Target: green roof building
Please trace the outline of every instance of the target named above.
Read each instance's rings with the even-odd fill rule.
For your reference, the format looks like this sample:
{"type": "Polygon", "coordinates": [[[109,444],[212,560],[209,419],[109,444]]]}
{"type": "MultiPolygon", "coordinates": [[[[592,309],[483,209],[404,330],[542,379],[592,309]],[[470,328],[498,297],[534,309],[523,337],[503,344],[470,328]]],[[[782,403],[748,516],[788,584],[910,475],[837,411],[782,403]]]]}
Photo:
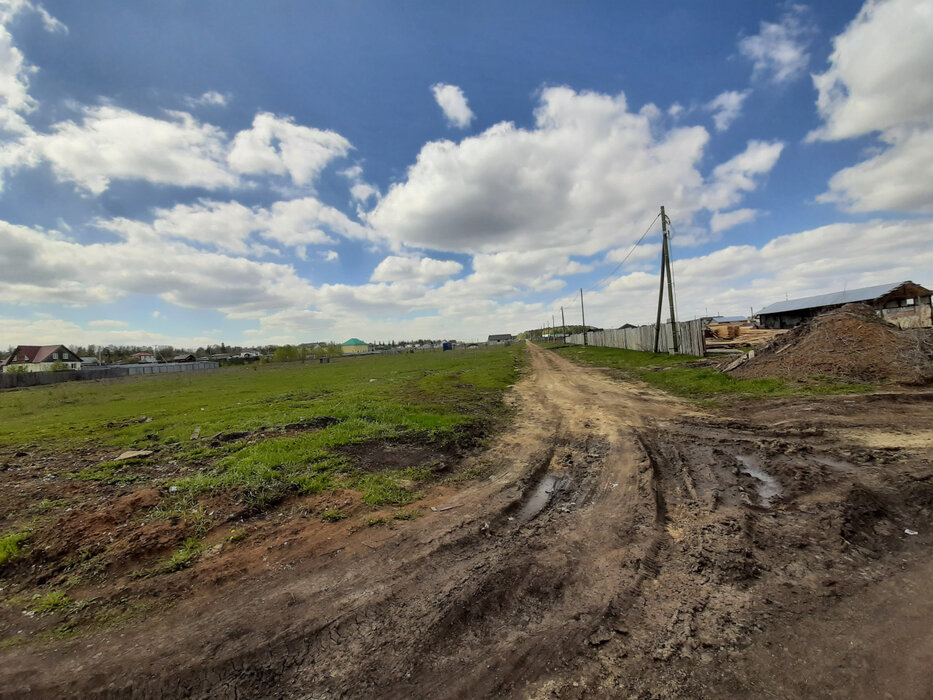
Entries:
{"type": "Polygon", "coordinates": [[[369,345],[366,343],[356,338],[352,338],[342,344],[342,349],[344,354],[353,354],[369,352],[369,345]]]}

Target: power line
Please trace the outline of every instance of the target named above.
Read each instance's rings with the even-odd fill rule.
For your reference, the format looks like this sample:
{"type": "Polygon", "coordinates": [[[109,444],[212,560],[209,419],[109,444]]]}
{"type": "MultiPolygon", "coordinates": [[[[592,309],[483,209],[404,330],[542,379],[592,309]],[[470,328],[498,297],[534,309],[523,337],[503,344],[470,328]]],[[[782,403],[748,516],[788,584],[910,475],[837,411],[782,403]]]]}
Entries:
{"type": "Polygon", "coordinates": [[[644,239],[660,217],[660,213],[659,212],[639,239],[635,243],[620,263],[603,279],[585,291],[592,291],[603,284],[615,275],[615,274],[629,258],[637,247],[644,239]]]}

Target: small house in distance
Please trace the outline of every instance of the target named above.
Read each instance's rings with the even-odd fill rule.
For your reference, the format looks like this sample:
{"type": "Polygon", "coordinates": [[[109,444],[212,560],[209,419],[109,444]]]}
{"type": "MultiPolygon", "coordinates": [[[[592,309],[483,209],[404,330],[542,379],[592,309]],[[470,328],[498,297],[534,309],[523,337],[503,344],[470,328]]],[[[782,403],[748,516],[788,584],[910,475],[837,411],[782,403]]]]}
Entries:
{"type": "Polygon", "coordinates": [[[341,345],[343,354],[357,354],[369,352],[369,345],[366,343],[356,338],[352,338],[341,345]]]}
{"type": "Polygon", "coordinates": [[[68,369],[81,369],[82,361],[80,357],[64,345],[48,345],[46,346],[17,346],[8,358],[6,358],[0,366],[3,372],[16,371],[28,371],[32,372],[51,371],[59,363],[59,367],[63,366],[68,369]]]}
{"type": "Polygon", "coordinates": [[[875,309],[879,316],[902,328],[920,328],[933,326],[933,317],[931,303],[932,291],[910,281],[901,282],[849,290],[774,303],[757,312],[760,324],[764,327],[774,329],[792,328],[823,312],[851,303],[863,303],[875,309]]]}
{"type": "Polygon", "coordinates": [[[487,345],[498,345],[509,344],[514,340],[514,336],[510,334],[492,334],[488,336],[487,345]]]}
{"type": "Polygon", "coordinates": [[[197,358],[192,353],[187,353],[174,356],[172,362],[180,363],[181,362],[196,362],[197,358]]]}
{"type": "Polygon", "coordinates": [[[143,351],[132,354],[128,360],[132,363],[157,363],[158,361],[156,357],[153,353],[143,351]]]}

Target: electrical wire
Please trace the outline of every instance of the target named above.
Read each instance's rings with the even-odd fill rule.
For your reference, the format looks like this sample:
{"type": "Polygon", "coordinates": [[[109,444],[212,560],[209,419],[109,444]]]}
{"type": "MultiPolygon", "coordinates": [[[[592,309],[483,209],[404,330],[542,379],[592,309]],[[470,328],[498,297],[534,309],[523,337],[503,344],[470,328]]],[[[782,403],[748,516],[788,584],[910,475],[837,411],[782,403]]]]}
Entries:
{"type": "Polygon", "coordinates": [[[654,225],[661,216],[659,212],[639,239],[634,244],[622,260],[607,276],[585,291],[591,291],[602,285],[614,276],[616,272],[620,269],[633,253],[639,244],[643,241],[654,225]]]}

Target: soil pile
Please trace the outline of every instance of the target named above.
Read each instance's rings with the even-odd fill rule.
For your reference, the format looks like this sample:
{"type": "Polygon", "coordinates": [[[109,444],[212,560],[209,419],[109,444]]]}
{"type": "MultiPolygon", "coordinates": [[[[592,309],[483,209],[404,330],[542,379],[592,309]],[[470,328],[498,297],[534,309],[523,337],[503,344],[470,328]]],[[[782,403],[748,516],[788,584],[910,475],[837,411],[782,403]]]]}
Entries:
{"type": "Polygon", "coordinates": [[[746,378],[776,377],[790,379],[824,376],[855,380],[923,384],[933,381],[933,332],[921,329],[901,329],[879,318],[869,306],[862,304],[848,304],[839,309],[816,317],[807,323],[776,339],[774,343],[732,373],[736,376],[746,378]]]}

